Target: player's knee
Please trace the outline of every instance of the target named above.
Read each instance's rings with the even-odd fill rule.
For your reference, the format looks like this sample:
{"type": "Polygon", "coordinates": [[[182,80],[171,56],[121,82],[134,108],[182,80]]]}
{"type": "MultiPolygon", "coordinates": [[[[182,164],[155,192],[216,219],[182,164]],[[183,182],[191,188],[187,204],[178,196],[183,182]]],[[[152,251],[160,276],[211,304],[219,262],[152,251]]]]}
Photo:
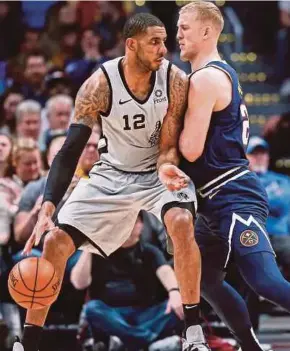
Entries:
{"type": "Polygon", "coordinates": [[[179,208],[170,208],[166,213],[164,217],[164,220],[168,233],[172,238],[174,241],[174,238],[181,239],[183,240],[190,237],[190,241],[194,238],[192,237],[193,231],[193,218],[191,213],[187,209],[179,208]]]}
{"type": "Polygon", "coordinates": [[[50,231],[45,237],[44,244],[44,251],[49,251],[54,253],[56,257],[61,254],[63,258],[64,257],[68,258],[74,253],[75,249],[74,243],[70,237],[67,233],[60,229],[50,231]]]}

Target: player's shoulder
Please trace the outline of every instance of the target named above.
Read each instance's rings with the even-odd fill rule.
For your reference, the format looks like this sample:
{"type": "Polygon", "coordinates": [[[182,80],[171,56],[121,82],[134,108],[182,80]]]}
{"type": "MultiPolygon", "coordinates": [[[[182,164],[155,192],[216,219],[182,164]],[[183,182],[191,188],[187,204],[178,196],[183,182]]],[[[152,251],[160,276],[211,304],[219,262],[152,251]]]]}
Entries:
{"type": "Polygon", "coordinates": [[[84,82],[82,88],[86,90],[93,91],[99,91],[100,89],[102,90],[108,88],[109,90],[109,87],[110,83],[107,75],[103,67],[101,66],[84,82]]]}
{"type": "Polygon", "coordinates": [[[188,82],[189,78],[187,74],[181,69],[175,65],[170,62],[169,63],[169,77],[171,81],[177,79],[186,82],[188,82]]]}
{"type": "Polygon", "coordinates": [[[198,70],[191,75],[190,76],[190,90],[202,90],[208,93],[208,92],[220,89],[224,84],[228,85],[229,79],[231,79],[230,73],[220,67],[215,67],[214,65],[210,65],[198,70]]]}
{"type": "Polygon", "coordinates": [[[108,60],[101,65],[100,67],[104,72],[104,68],[106,70],[110,70],[114,68],[119,67],[117,66],[121,63],[120,62],[123,58],[123,56],[119,56],[121,57],[118,57],[108,60]]]}
{"type": "Polygon", "coordinates": [[[104,71],[100,67],[83,83],[78,92],[76,97],[75,110],[75,116],[81,116],[85,113],[91,112],[89,114],[99,115],[99,114],[107,116],[110,112],[112,104],[112,91],[111,84],[104,71]]]}

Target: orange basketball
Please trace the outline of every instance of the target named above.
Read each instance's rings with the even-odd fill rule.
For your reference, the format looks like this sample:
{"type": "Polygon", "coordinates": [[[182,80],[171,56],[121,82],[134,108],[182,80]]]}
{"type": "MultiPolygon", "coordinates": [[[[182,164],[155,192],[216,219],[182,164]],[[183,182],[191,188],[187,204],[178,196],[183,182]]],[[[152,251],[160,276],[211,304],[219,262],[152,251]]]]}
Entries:
{"type": "Polygon", "coordinates": [[[60,281],[57,276],[53,265],[48,261],[43,258],[31,257],[22,260],[14,266],[9,275],[8,282],[8,286],[10,294],[16,303],[27,309],[40,309],[53,303],[56,299],[60,284],[60,281]]]}

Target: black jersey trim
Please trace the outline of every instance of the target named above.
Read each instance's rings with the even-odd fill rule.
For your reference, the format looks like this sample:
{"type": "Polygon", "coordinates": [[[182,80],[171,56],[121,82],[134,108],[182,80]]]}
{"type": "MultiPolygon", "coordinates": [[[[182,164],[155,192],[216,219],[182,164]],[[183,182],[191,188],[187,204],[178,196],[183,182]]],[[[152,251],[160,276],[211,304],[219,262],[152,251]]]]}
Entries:
{"type": "Polygon", "coordinates": [[[123,84],[128,93],[134,100],[140,104],[144,104],[148,101],[151,96],[155,86],[156,80],[156,72],[154,71],[151,73],[150,82],[151,87],[145,100],[141,100],[136,97],[131,91],[126,81],[123,69],[122,62],[123,58],[121,58],[118,63],[118,70],[123,84]]]}
{"type": "Polygon", "coordinates": [[[103,116],[108,117],[110,114],[112,108],[112,104],[113,94],[111,82],[108,74],[104,66],[102,64],[100,67],[102,70],[107,80],[109,87],[110,92],[109,103],[108,110],[105,112],[101,111],[100,114],[103,116]]]}
{"type": "Polygon", "coordinates": [[[167,80],[166,82],[167,92],[168,104],[170,101],[170,75],[172,66],[173,65],[169,62],[167,70],[167,80]]]}
{"type": "Polygon", "coordinates": [[[231,82],[233,82],[233,80],[229,72],[225,69],[213,63],[210,63],[205,66],[197,70],[190,73],[188,77],[189,77],[189,79],[196,73],[201,70],[211,67],[218,69],[222,71],[230,78],[231,82]]]}
{"type": "Polygon", "coordinates": [[[230,79],[233,84],[233,80],[232,77],[229,72],[225,69],[217,65],[213,64],[210,64],[208,65],[204,68],[211,67],[218,69],[222,71],[226,74],[227,74],[227,75],[230,79]]]}

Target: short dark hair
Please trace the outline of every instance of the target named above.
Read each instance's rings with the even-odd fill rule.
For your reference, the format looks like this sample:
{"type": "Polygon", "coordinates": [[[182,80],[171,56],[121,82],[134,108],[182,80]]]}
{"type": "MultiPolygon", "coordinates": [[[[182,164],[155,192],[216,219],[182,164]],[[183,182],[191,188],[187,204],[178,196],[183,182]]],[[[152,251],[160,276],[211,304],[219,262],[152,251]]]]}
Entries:
{"type": "Polygon", "coordinates": [[[27,63],[30,57],[43,57],[44,61],[47,62],[48,60],[48,58],[44,51],[43,51],[39,49],[36,49],[32,51],[27,54],[24,61],[24,67],[28,66],[27,65],[27,63]]]}
{"type": "Polygon", "coordinates": [[[156,26],[161,27],[165,27],[164,24],[160,19],[153,15],[149,13],[137,13],[128,19],[124,25],[123,34],[124,39],[129,39],[127,38],[133,37],[139,34],[145,33],[148,27],[156,26]]]}

